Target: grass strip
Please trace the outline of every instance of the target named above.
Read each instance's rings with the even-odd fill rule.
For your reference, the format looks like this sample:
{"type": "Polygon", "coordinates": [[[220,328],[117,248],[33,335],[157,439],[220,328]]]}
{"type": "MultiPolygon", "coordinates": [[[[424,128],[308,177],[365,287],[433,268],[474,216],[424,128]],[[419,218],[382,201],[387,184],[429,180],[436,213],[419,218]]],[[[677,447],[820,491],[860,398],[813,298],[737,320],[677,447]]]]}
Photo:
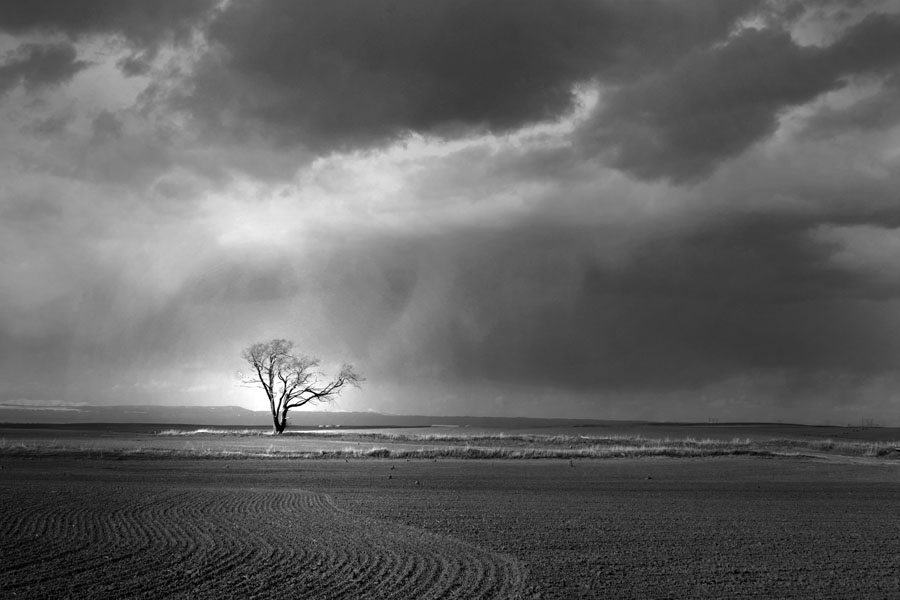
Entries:
{"type": "Polygon", "coordinates": [[[755,440],[748,438],[720,439],[656,439],[622,436],[576,436],[527,434],[451,435],[447,434],[325,433],[305,433],[275,437],[257,430],[202,429],[187,431],[174,429],[158,432],[159,438],[199,436],[210,443],[174,449],[154,446],[152,441],[140,447],[94,447],[55,441],[7,441],[0,438],[0,456],[68,456],[117,459],[138,458],[192,458],[231,459],[283,458],[300,459],[550,459],[600,459],[658,457],[691,458],[723,456],[839,456],[900,459],[900,442],[881,442],[781,439],[755,440]],[[340,449],[298,450],[289,448],[291,438],[308,440],[326,436],[350,443],[367,442],[376,446],[361,448],[349,445],[340,449]],[[222,441],[235,436],[271,437],[279,442],[264,448],[231,449],[223,447],[222,441]],[[417,447],[377,446],[378,442],[421,445],[417,447]]]}

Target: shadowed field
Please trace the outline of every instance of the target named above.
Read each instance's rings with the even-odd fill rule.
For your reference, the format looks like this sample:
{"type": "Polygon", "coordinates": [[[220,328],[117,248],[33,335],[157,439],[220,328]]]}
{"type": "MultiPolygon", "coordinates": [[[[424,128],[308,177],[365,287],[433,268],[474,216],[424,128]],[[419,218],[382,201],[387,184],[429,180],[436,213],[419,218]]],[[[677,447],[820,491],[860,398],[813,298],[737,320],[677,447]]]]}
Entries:
{"type": "MultiPolygon", "coordinates": [[[[521,565],[512,558],[477,548],[460,540],[343,510],[326,494],[287,486],[263,489],[214,485],[198,471],[190,478],[200,480],[201,485],[186,485],[155,473],[145,481],[122,486],[118,477],[88,476],[89,481],[73,481],[85,472],[77,468],[58,473],[54,483],[31,481],[0,488],[5,511],[0,528],[5,559],[2,570],[3,592],[20,597],[183,597],[200,598],[237,597],[385,598],[489,598],[514,596],[522,580],[521,565]]],[[[38,470],[51,477],[55,467],[44,463],[38,470]]]]}
{"type": "Polygon", "coordinates": [[[895,461],[847,464],[806,459],[749,457],[515,461],[505,460],[180,460],[5,456],[0,459],[0,593],[3,597],[392,598],[887,598],[900,596],[900,516],[893,509],[900,494],[900,469],[895,461]]]}

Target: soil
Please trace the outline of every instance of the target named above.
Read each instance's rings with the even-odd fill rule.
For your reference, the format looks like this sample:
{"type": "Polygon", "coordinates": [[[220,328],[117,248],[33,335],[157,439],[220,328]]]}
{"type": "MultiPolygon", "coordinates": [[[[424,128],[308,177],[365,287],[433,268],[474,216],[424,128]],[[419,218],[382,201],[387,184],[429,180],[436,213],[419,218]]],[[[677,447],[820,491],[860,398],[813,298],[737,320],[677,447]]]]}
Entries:
{"type": "Polygon", "coordinates": [[[895,463],[864,465],[793,459],[730,458],[557,461],[239,460],[123,460],[3,457],[0,466],[0,598],[269,598],[900,598],[900,467],[895,463]]]}

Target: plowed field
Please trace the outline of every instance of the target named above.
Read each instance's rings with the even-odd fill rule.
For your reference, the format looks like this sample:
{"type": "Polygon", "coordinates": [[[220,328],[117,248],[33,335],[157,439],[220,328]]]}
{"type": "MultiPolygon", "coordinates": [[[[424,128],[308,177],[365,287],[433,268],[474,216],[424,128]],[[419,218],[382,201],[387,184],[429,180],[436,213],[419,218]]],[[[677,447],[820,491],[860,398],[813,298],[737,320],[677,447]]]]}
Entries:
{"type": "Polygon", "coordinates": [[[3,458],[0,463],[0,598],[323,598],[900,598],[900,469],[895,465],[850,465],[791,459],[656,459],[580,462],[571,467],[567,461],[459,461],[121,460],[41,458],[3,458]]]}

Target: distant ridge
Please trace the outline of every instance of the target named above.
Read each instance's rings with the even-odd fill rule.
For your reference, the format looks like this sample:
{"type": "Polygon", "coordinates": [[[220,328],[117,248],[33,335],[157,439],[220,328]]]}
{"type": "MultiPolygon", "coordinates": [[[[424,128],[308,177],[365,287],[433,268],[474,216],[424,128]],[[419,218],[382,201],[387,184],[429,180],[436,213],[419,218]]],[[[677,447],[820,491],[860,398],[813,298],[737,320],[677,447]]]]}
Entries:
{"type": "MultiPolygon", "coordinates": [[[[0,424],[45,424],[49,425],[95,423],[126,424],[171,424],[242,427],[271,426],[271,417],[268,411],[255,411],[235,406],[166,406],[144,405],[31,407],[18,405],[0,404],[0,424]]],[[[289,426],[296,429],[327,427],[359,428],[374,427],[423,427],[432,426],[453,427],[518,428],[590,425],[601,426],[615,422],[586,419],[558,419],[548,418],[394,415],[366,412],[295,411],[291,413],[289,426]]]]}

